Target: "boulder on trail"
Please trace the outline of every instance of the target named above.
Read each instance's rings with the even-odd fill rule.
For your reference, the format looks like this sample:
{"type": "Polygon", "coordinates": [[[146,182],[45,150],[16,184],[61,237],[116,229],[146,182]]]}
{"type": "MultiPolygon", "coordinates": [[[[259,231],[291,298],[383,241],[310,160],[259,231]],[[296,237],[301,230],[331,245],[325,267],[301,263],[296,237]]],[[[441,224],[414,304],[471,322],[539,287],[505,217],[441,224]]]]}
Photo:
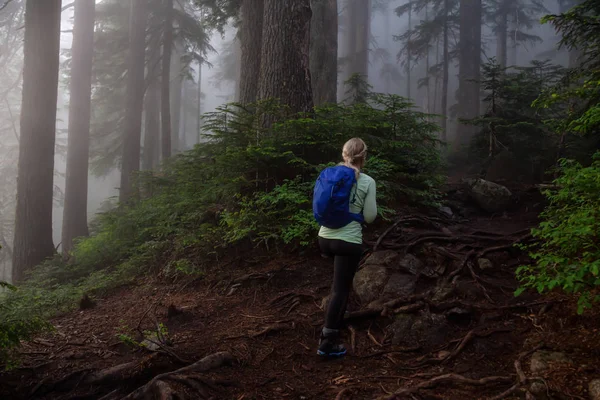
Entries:
{"type": "Polygon", "coordinates": [[[417,315],[409,314],[400,314],[395,317],[395,321],[388,328],[392,336],[392,343],[395,345],[412,346],[416,343],[426,346],[435,346],[444,343],[449,332],[447,319],[444,315],[438,314],[432,314],[428,312],[423,312],[417,315]]]}
{"type": "Polygon", "coordinates": [[[503,211],[510,205],[512,198],[512,194],[508,188],[499,184],[481,179],[471,179],[466,181],[469,188],[469,195],[477,204],[480,208],[487,212],[494,213],[503,211]]]}
{"type": "Polygon", "coordinates": [[[396,252],[387,250],[375,252],[365,260],[364,266],[356,273],[353,283],[353,288],[363,305],[367,305],[375,301],[410,295],[414,294],[418,275],[423,266],[420,260],[411,255],[402,257],[396,252]]]}

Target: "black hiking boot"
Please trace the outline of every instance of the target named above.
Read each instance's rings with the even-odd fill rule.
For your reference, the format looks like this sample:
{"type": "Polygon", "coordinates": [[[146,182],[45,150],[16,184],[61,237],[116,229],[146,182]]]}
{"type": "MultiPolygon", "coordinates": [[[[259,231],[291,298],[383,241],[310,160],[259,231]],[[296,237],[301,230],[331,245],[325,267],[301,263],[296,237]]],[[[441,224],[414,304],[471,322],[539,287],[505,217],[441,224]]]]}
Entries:
{"type": "Polygon", "coordinates": [[[324,357],[341,357],[346,355],[347,351],[344,345],[340,340],[339,331],[335,331],[327,334],[322,333],[321,336],[318,349],[317,354],[324,357]]]}

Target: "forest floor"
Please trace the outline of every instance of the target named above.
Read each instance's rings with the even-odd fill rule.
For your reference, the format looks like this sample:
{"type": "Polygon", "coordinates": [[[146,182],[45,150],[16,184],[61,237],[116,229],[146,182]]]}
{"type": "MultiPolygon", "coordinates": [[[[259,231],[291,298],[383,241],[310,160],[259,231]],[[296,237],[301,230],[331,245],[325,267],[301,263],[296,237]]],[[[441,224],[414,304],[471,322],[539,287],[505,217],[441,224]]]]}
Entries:
{"type": "MultiPolygon", "coordinates": [[[[88,308],[54,319],[56,331],[21,346],[21,366],[0,376],[0,399],[136,399],[151,394],[148,398],[227,399],[359,399],[392,398],[423,399],[489,399],[534,398],[527,390],[532,382],[544,385],[535,398],[575,399],[588,398],[588,382],[600,377],[600,317],[596,314],[578,316],[573,298],[557,295],[541,298],[531,295],[514,298],[514,270],[525,258],[511,247],[535,222],[540,199],[525,190],[519,205],[503,215],[493,216],[465,211],[461,218],[409,217],[422,223],[395,226],[382,239],[379,247],[423,254],[419,246],[433,243],[447,259],[437,279],[420,281],[415,295],[397,299],[378,309],[363,309],[353,294],[349,306],[348,354],[344,359],[324,360],[315,354],[323,318],[322,301],[329,291],[333,263],[316,253],[246,257],[206,272],[205,278],[176,280],[155,279],[124,287],[88,308]],[[422,345],[418,338],[410,345],[394,345],[390,324],[400,315],[425,309],[445,316],[442,342],[432,346],[422,345]],[[542,348],[563,353],[566,362],[532,375],[529,365],[532,353],[542,348]],[[154,331],[155,351],[135,345],[144,331],[154,331]],[[440,301],[432,290],[443,282],[452,283],[454,290],[440,301]],[[479,270],[476,258],[485,255],[495,267],[479,270]]],[[[373,241],[382,236],[387,226],[370,233],[373,241]]]]}

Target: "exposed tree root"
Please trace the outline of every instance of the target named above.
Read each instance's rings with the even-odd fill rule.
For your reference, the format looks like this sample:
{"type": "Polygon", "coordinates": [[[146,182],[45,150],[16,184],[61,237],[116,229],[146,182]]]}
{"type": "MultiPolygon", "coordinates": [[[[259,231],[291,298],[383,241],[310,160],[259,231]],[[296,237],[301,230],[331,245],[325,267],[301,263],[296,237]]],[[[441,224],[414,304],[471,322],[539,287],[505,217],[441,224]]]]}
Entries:
{"type": "Polygon", "coordinates": [[[421,346],[413,346],[415,347],[398,348],[396,347],[390,350],[384,350],[375,352],[367,355],[361,356],[361,358],[368,359],[368,358],[372,358],[383,355],[391,354],[395,354],[408,353],[417,351],[421,349],[421,346]]]}
{"type": "Polygon", "coordinates": [[[457,357],[465,348],[468,344],[476,338],[480,338],[487,337],[495,333],[504,332],[509,332],[509,329],[495,329],[484,332],[479,332],[476,329],[469,331],[467,335],[461,340],[454,350],[448,353],[442,357],[434,357],[424,360],[413,367],[420,367],[430,363],[446,363],[451,360],[457,357]]]}
{"type": "Polygon", "coordinates": [[[347,388],[346,388],[344,389],[343,389],[336,395],[335,400],[339,400],[350,399],[351,397],[351,390],[347,388]]]}
{"type": "Polygon", "coordinates": [[[346,317],[347,320],[365,318],[369,318],[401,313],[408,313],[420,310],[425,305],[417,301],[426,299],[429,296],[430,292],[425,292],[425,293],[417,295],[395,299],[385,303],[381,307],[370,308],[349,313],[346,317]],[[404,303],[412,303],[416,301],[418,302],[401,307],[398,307],[404,303]]]}
{"type": "Polygon", "coordinates": [[[420,383],[414,386],[403,389],[386,398],[388,400],[396,400],[400,399],[404,396],[409,396],[423,389],[431,388],[444,383],[461,384],[473,386],[483,386],[493,384],[510,382],[513,378],[502,376],[491,376],[479,379],[472,379],[453,373],[449,373],[435,377],[429,380],[420,383]]]}
{"type": "Polygon", "coordinates": [[[269,302],[269,307],[277,309],[280,313],[281,311],[286,310],[285,316],[290,314],[293,310],[301,304],[303,297],[314,300],[318,299],[314,295],[307,293],[300,293],[293,291],[290,292],[287,292],[275,298],[269,302]]]}
{"type": "Polygon", "coordinates": [[[398,226],[402,223],[415,222],[423,222],[427,223],[436,228],[439,228],[439,224],[434,222],[429,218],[421,216],[405,216],[400,218],[380,235],[373,247],[373,252],[375,252],[381,244],[384,238],[398,226]]]}
{"type": "Polygon", "coordinates": [[[217,387],[209,381],[197,375],[189,375],[208,371],[229,364],[233,361],[233,357],[228,352],[220,352],[208,356],[192,364],[182,368],[155,376],[151,381],[122,398],[122,400],[132,400],[150,398],[154,395],[161,400],[169,400],[173,399],[175,394],[168,382],[170,380],[185,384],[199,391],[202,396],[206,397],[207,393],[205,389],[199,390],[202,384],[214,390],[217,387]]]}
{"type": "Polygon", "coordinates": [[[288,330],[295,329],[295,322],[288,323],[281,321],[273,324],[269,325],[258,331],[247,334],[228,337],[226,339],[230,340],[242,338],[248,338],[253,339],[270,334],[270,333],[288,330]]]}
{"type": "Polygon", "coordinates": [[[522,353],[516,361],[515,359],[514,365],[517,376],[517,380],[514,385],[505,391],[494,397],[489,400],[501,400],[508,397],[512,395],[518,391],[524,389],[527,395],[527,398],[534,398],[532,394],[524,387],[529,383],[534,380],[538,380],[541,378],[531,378],[527,377],[523,371],[522,366],[522,362],[525,357],[534,352],[542,348],[544,344],[540,344],[533,349],[529,351],[522,353]]]}

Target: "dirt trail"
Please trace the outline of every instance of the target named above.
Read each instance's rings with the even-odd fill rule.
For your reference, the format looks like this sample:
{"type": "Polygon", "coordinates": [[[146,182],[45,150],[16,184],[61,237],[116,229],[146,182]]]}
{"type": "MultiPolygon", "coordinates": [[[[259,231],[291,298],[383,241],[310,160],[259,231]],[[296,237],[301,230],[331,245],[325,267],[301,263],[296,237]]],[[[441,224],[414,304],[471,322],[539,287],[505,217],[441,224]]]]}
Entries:
{"type": "MultiPolygon", "coordinates": [[[[423,246],[434,243],[447,267],[438,279],[420,281],[417,294],[365,312],[354,296],[351,300],[348,339],[350,354],[342,360],[323,360],[316,356],[317,340],[323,317],[321,302],[328,293],[332,270],[331,262],[315,254],[246,259],[219,268],[220,273],[209,272],[206,278],[174,282],[163,280],[147,281],[133,287],[124,287],[92,307],[55,319],[56,332],[22,346],[22,366],[0,378],[0,399],[121,399],[141,387],[155,398],[220,399],[358,399],[391,398],[393,393],[406,390],[396,398],[449,399],[520,398],[530,376],[528,362],[531,352],[543,347],[568,353],[572,364],[551,370],[542,377],[552,398],[586,398],[587,381],[600,377],[600,344],[596,316],[574,317],[572,300],[555,296],[541,300],[532,296],[515,299],[511,292],[515,285],[513,271],[523,258],[506,246],[525,237],[522,231],[536,223],[532,201],[523,201],[520,207],[500,217],[474,215],[452,220],[419,217],[421,222],[400,224],[385,235],[378,247],[413,252],[423,257],[423,246]],[[400,316],[425,309],[447,316],[441,343],[429,347],[417,341],[394,346],[390,324],[400,316]],[[430,290],[458,275],[463,279],[446,299],[436,300],[430,290]],[[152,339],[159,344],[153,352],[126,342],[141,339],[140,331],[163,332],[152,339]],[[150,381],[154,376],[179,369],[216,353],[217,357],[159,380],[150,381]],[[483,271],[477,267],[477,257],[484,250],[495,268],[483,271]]],[[[389,225],[373,233],[373,245],[389,225]]],[[[131,394],[126,398],[143,398],[131,394]]]]}

